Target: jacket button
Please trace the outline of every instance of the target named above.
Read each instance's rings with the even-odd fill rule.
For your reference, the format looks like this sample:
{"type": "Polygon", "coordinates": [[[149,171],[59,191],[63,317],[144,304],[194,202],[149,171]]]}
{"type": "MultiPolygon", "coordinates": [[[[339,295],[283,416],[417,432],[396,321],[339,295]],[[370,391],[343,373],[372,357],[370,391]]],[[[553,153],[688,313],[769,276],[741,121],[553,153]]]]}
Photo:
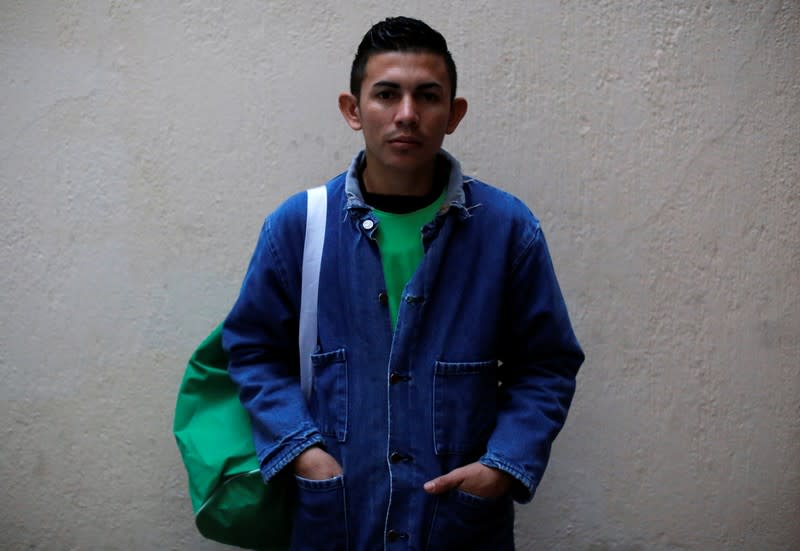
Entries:
{"type": "Polygon", "coordinates": [[[402,532],[392,529],[387,532],[387,539],[391,542],[395,542],[401,539],[407,539],[408,535],[402,532]]]}
{"type": "Polygon", "coordinates": [[[396,384],[400,382],[408,381],[410,379],[408,376],[404,376],[396,372],[392,372],[390,375],[389,380],[390,384],[392,385],[396,384]]]}
{"type": "Polygon", "coordinates": [[[378,301],[379,299],[380,304],[385,305],[389,304],[388,303],[388,296],[386,292],[385,291],[381,291],[378,296],[378,301]]]}
{"type": "Polygon", "coordinates": [[[366,230],[368,231],[372,229],[375,225],[372,219],[365,219],[362,223],[362,227],[366,230]]]}
{"type": "Polygon", "coordinates": [[[398,463],[402,461],[411,461],[412,457],[403,454],[395,451],[390,454],[389,458],[390,462],[394,464],[398,463]]]}

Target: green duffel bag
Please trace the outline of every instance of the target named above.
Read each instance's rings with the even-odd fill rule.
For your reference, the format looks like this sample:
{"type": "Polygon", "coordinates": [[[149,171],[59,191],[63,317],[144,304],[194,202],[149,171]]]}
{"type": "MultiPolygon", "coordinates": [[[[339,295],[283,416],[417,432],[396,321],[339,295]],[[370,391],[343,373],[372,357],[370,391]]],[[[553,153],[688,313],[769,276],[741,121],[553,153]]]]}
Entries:
{"type": "MultiPolygon", "coordinates": [[[[190,358],[178,393],[173,431],[188,474],[190,495],[197,527],[202,535],[215,541],[246,548],[267,551],[284,551],[290,547],[294,489],[294,479],[290,471],[285,469],[265,484],[261,476],[254,446],[250,419],[238,396],[238,390],[227,372],[228,359],[222,345],[222,323],[201,344],[190,358]]],[[[301,306],[299,314],[298,346],[300,361],[300,383],[307,398],[311,384],[311,353],[317,339],[317,306],[319,278],[327,214],[327,193],[325,185],[307,191],[306,233],[303,252],[301,306]]]]}
{"type": "Polygon", "coordinates": [[[245,548],[269,551],[283,551],[289,548],[291,529],[292,486],[286,476],[278,475],[266,485],[262,479],[254,447],[250,420],[238,397],[238,391],[227,372],[227,357],[222,347],[220,325],[203,341],[190,358],[178,395],[174,420],[174,434],[188,474],[189,490],[197,528],[204,537],[220,542],[245,548]]]}

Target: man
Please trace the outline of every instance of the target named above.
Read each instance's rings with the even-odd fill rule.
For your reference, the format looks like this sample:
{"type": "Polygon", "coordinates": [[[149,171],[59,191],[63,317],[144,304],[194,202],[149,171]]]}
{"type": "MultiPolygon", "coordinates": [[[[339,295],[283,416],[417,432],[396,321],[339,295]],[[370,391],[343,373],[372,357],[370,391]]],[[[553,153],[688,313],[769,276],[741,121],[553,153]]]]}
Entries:
{"type": "Polygon", "coordinates": [[[305,399],[299,381],[297,334],[307,195],[292,196],[266,219],[239,297],[224,325],[223,339],[230,356],[229,371],[252,418],[256,448],[265,481],[287,469],[296,476],[297,496],[292,549],[466,549],[513,550],[513,500],[529,502],[544,472],[552,442],[563,425],[583,355],[571,327],[539,223],[517,198],[463,175],[458,162],[441,148],[444,136],[454,132],[467,111],[467,101],[456,96],[456,69],[443,37],[421,21],[398,17],[375,24],[360,43],[352,68],[350,91],[339,96],[339,107],[350,128],[363,133],[365,145],[346,172],[327,182],[327,223],[319,284],[318,333],[310,398],[305,399]]]}

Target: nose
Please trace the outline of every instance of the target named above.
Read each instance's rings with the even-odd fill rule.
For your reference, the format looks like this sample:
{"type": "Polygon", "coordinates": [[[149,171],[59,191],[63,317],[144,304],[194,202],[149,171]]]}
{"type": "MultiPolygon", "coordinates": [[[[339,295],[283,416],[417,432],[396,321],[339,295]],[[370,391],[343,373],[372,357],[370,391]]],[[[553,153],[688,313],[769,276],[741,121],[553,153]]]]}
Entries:
{"type": "Polygon", "coordinates": [[[401,125],[409,125],[413,126],[417,124],[419,120],[419,115],[416,104],[413,97],[406,95],[402,99],[398,105],[398,110],[396,114],[396,122],[401,125]]]}

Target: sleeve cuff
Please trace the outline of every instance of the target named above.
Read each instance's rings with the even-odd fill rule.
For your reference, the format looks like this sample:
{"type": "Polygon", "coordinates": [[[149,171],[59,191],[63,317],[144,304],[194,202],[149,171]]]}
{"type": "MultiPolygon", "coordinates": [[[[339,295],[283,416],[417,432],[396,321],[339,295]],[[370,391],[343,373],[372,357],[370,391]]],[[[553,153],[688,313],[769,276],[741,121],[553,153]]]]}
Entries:
{"type": "Polygon", "coordinates": [[[275,476],[305,450],[317,444],[324,444],[324,438],[317,432],[308,435],[305,439],[296,441],[288,445],[277,455],[265,457],[261,463],[260,468],[264,481],[267,482],[275,476]]]}
{"type": "Polygon", "coordinates": [[[483,465],[503,471],[512,476],[516,480],[512,488],[511,495],[514,500],[522,504],[530,502],[533,498],[537,486],[539,481],[528,475],[518,468],[511,462],[493,453],[487,453],[478,461],[483,465]]]}

